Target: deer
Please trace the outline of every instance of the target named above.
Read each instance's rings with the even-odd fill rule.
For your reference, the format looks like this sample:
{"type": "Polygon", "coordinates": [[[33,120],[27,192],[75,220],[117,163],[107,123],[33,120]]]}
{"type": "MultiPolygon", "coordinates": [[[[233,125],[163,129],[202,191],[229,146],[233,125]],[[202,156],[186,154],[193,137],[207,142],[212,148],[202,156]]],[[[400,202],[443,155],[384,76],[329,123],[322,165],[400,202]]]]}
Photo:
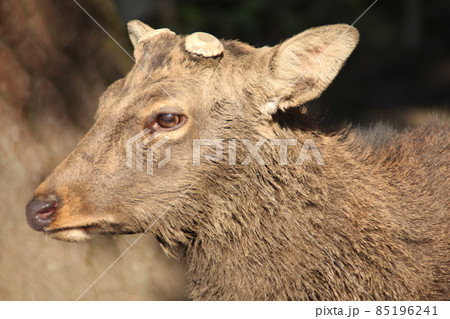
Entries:
{"type": "Polygon", "coordinates": [[[193,300],[449,300],[450,233],[449,228],[450,135],[448,121],[436,118],[417,128],[398,131],[382,125],[362,130],[351,125],[339,130],[326,130],[309,115],[306,104],[319,97],[334,79],[359,41],[359,32],[352,26],[340,24],[310,28],[275,46],[257,48],[236,40],[220,40],[208,33],[197,32],[183,37],[168,29],[154,29],[139,20],[128,22],[129,36],[134,48],[135,65],[125,77],[112,84],[101,96],[94,124],[77,146],[38,187],[26,208],[26,218],[31,228],[63,241],[83,241],[98,235],[147,233],[154,235],[165,253],[183,264],[188,280],[186,297],[193,300]]]}

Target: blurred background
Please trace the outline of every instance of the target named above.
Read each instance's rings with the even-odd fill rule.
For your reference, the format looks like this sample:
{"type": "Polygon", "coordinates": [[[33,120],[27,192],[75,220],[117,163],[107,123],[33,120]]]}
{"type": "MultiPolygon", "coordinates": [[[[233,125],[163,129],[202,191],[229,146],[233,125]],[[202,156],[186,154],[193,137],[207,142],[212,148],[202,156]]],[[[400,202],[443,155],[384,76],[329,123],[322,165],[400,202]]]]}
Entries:
{"type": "MultiPolygon", "coordinates": [[[[106,87],[131,69],[133,61],[71,0],[0,0],[0,202],[0,300],[75,300],[128,246],[137,236],[103,237],[90,242],[74,244],[57,242],[31,230],[26,224],[24,210],[36,187],[75,146],[92,124],[99,97],[106,87]]],[[[450,1],[407,0],[391,1],[379,0],[355,25],[360,32],[360,43],[342,71],[320,99],[310,104],[310,112],[326,121],[339,125],[346,122],[365,123],[380,119],[400,125],[421,125],[432,112],[447,116],[450,78],[449,31],[450,1]]],[[[273,45],[310,27],[336,23],[352,23],[374,2],[362,0],[273,1],[263,0],[232,1],[228,0],[204,1],[166,0],[76,0],[79,4],[101,24],[129,53],[133,52],[125,30],[125,23],[132,19],[140,19],[155,28],[168,27],[180,35],[199,31],[209,32],[219,38],[238,39],[256,46],[273,45]]],[[[181,267],[165,257],[152,237],[145,236],[82,297],[88,300],[146,300],[183,299],[185,280],[181,267]]]]}

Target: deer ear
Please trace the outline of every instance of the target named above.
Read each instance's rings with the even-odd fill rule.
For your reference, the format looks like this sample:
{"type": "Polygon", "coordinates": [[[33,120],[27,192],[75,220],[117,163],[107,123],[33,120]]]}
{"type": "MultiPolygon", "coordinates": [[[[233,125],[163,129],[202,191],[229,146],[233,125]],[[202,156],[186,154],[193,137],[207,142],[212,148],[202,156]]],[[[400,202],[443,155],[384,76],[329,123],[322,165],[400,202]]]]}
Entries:
{"type": "Polygon", "coordinates": [[[138,20],[133,20],[127,23],[127,25],[129,36],[134,48],[136,48],[139,41],[141,39],[148,34],[154,31],[154,29],[142,22],[138,20]]]}
{"type": "Polygon", "coordinates": [[[265,109],[266,112],[275,112],[277,108],[285,109],[303,104],[318,97],[333,80],[355,47],[358,42],[359,34],[357,30],[351,26],[340,24],[311,28],[285,41],[272,49],[273,55],[269,64],[268,92],[271,92],[270,101],[265,109]]]}

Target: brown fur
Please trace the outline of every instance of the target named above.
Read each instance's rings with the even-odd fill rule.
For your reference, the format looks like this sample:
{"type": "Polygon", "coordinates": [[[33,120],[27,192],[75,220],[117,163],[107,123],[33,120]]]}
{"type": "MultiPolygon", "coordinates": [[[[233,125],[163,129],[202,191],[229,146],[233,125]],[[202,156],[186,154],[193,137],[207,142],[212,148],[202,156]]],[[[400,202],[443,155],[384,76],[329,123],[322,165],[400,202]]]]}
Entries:
{"type": "MultiPolygon", "coordinates": [[[[223,41],[224,54],[215,58],[203,58],[191,55],[184,50],[184,38],[165,33],[139,43],[146,30],[142,25],[132,35],[138,65],[123,79],[113,84],[102,97],[94,126],[73,152],[36,191],[35,198],[44,198],[52,194],[58,196],[61,202],[51,223],[45,230],[56,238],[66,240],[82,240],[95,233],[133,233],[145,231],[149,226],[167,253],[183,260],[189,280],[188,297],[199,300],[368,300],[449,299],[449,235],[449,124],[435,121],[420,129],[399,133],[376,135],[351,128],[331,134],[314,127],[304,114],[290,109],[318,97],[331,82],[358,41],[357,30],[343,25],[329,26],[307,30],[273,48],[254,48],[236,41],[223,41]],[[146,117],[167,110],[185,113],[190,119],[177,130],[162,133],[171,137],[172,161],[151,176],[125,166],[126,140],[143,130],[146,117]],[[192,142],[194,138],[249,139],[255,144],[258,139],[293,138],[299,140],[299,146],[289,148],[289,165],[280,165],[278,147],[266,142],[260,152],[267,165],[257,165],[254,159],[247,165],[228,165],[228,153],[223,161],[202,161],[201,165],[192,165],[192,142]],[[299,166],[293,164],[305,139],[313,139],[324,160],[325,166],[309,160],[299,166]]],[[[248,155],[241,142],[237,141],[237,164],[248,155]]]]}

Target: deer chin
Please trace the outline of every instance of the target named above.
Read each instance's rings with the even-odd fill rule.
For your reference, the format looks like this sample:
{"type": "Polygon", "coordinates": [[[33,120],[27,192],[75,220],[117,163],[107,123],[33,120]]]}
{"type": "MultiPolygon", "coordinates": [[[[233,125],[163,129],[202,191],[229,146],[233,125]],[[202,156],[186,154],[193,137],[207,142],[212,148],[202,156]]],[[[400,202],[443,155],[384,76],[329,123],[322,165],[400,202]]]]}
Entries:
{"type": "Polygon", "coordinates": [[[57,229],[46,232],[54,239],[61,240],[61,241],[76,242],[84,241],[92,239],[94,234],[98,233],[97,227],[93,226],[89,226],[87,227],[57,229]]]}

